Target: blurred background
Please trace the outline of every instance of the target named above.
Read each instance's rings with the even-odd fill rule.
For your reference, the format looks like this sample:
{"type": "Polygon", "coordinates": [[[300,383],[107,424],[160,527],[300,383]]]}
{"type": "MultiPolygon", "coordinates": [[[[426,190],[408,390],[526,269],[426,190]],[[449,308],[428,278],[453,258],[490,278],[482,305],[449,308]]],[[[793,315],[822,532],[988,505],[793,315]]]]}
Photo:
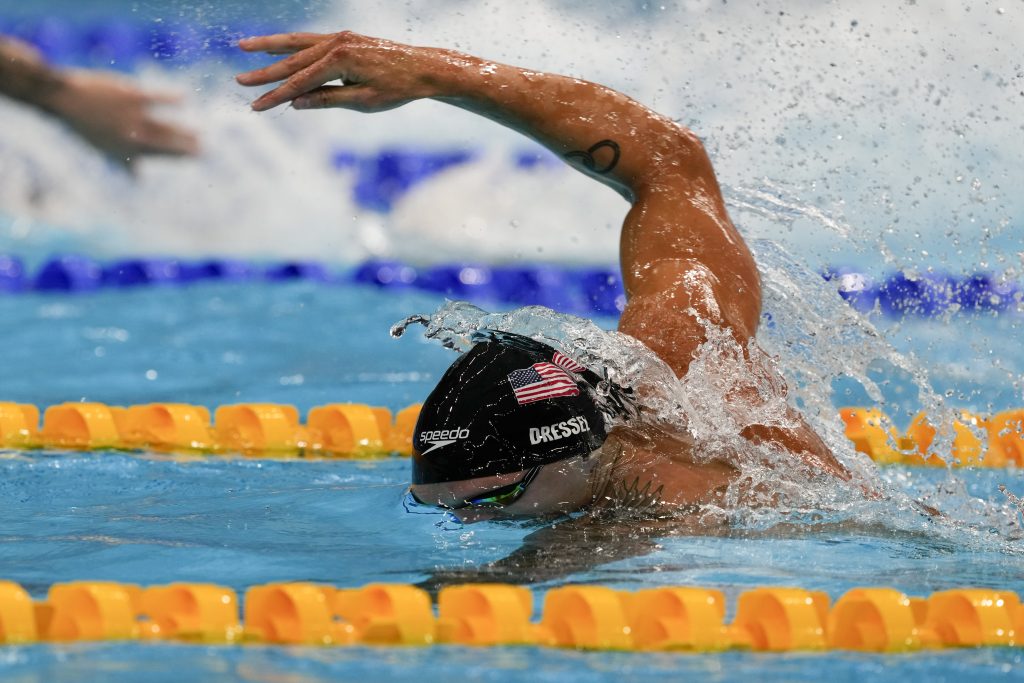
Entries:
{"type": "Polygon", "coordinates": [[[196,161],[145,160],[133,177],[109,165],[57,125],[7,101],[0,103],[0,251],[84,249],[96,255],[154,254],[313,258],[345,264],[377,255],[417,261],[465,259],[614,263],[618,225],[628,206],[613,193],[577,176],[524,138],[455,109],[425,101],[373,117],[342,111],[250,113],[247,104],[255,94],[233,84],[232,74],[266,60],[240,54],[233,46],[238,37],[268,31],[349,29],[409,42],[458,48],[501,61],[579,76],[615,87],[698,131],[710,149],[738,224],[749,237],[768,236],[817,269],[838,264],[879,271],[933,269],[1016,273],[1021,266],[1022,117],[1024,74],[1019,48],[1024,22],[1021,3],[879,1],[864,3],[687,1],[674,3],[531,0],[516,3],[415,0],[400,4],[284,0],[252,2],[49,0],[45,3],[8,3],[0,11],[0,31],[34,42],[54,63],[114,69],[186,95],[185,106],[163,114],[199,129],[203,152],[196,161]]]}
{"type": "MultiPolygon", "coordinates": [[[[0,256],[0,289],[36,289],[90,286],[253,273],[247,262],[258,261],[270,277],[412,285],[431,294],[419,308],[430,310],[442,296],[474,299],[474,291],[498,292],[496,308],[539,302],[568,312],[614,317],[623,303],[616,273],[618,231],[628,206],[617,194],[586,179],[525,138],[449,106],[425,101],[373,116],[344,111],[252,113],[248,105],[258,92],[235,85],[233,74],[271,61],[236,49],[238,38],[267,32],[351,30],[413,43],[457,48],[496,60],[576,76],[610,85],[697,131],[711,152],[734,220],[746,237],[771,245],[757,248],[763,268],[824,274],[901,353],[917,354],[935,390],[961,404],[991,410],[1022,403],[1024,360],[1019,331],[1024,238],[1019,227],[1023,185],[1024,5],[1018,2],[879,0],[864,3],[687,1],[641,2],[411,0],[400,4],[317,0],[191,1],[48,0],[0,7],[0,32],[32,42],[54,65],[114,70],[150,89],[180,93],[184,103],[160,109],[159,116],[198,131],[202,153],[190,159],[145,158],[131,172],[105,159],[59,123],[20,104],[0,98],[0,256]],[[61,261],[49,272],[53,255],[74,253],[86,261],[61,261]],[[202,264],[189,276],[179,266],[186,261],[202,264]]],[[[875,368],[891,403],[921,386],[887,361],[875,368]]],[[[809,316],[806,307],[793,313],[767,347],[779,353],[809,316]]],[[[855,386],[838,389],[836,404],[878,402],[855,386]]],[[[25,376],[23,394],[32,401],[35,384],[25,376]]],[[[828,313],[821,329],[836,328],[836,314],[828,313]]],[[[415,310],[398,300],[395,314],[415,310]]],[[[845,349],[827,351],[847,363],[845,349]]],[[[44,313],[22,308],[27,320],[44,313]]]]}

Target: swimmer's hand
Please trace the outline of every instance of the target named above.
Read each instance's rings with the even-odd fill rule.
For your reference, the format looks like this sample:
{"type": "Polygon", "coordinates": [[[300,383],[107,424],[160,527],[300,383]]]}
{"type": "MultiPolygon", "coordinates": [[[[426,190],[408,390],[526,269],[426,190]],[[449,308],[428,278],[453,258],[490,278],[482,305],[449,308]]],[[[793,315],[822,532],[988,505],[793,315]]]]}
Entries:
{"type": "Polygon", "coordinates": [[[176,125],[161,122],[152,116],[150,109],[153,105],[176,102],[179,98],[163,94],[146,93],[117,75],[96,71],[61,69],[48,65],[38,51],[24,42],[0,35],[0,93],[60,118],[71,126],[74,131],[98,150],[125,164],[144,154],[187,155],[196,153],[198,145],[195,133],[176,125]]]}
{"type": "Polygon", "coordinates": [[[443,50],[410,46],[345,31],[333,34],[293,33],[247,38],[239,41],[239,48],[249,52],[291,55],[270,66],[237,75],[236,80],[244,86],[258,86],[285,81],[251,103],[254,111],[265,111],[290,101],[296,109],[307,109],[339,107],[368,113],[389,110],[411,101],[436,94],[430,83],[430,74],[456,57],[443,50]],[[333,81],[340,81],[342,85],[325,85],[333,81]]]}
{"type": "Polygon", "coordinates": [[[129,165],[142,155],[192,156],[198,153],[199,146],[196,134],[185,127],[161,121],[153,116],[151,109],[154,105],[177,103],[181,97],[170,94],[145,92],[119,76],[102,72],[79,70],[69,70],[61,73],[61,83],[50,98],[49,109],[71,126],[75,132],[99,151],[119,162],[129,165]]]}

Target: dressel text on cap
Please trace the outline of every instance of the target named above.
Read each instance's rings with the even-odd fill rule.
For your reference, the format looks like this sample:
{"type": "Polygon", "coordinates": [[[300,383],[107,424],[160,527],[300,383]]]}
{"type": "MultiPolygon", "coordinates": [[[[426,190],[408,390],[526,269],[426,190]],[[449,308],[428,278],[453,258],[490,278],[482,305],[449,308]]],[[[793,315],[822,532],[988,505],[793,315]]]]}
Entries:
{"type": "Polygon", "coordinates": [[[558,440],[590,430],[589,425],[585,417],[581,416],[577,416],[564,421],[547,426],[539,427],[531,427],[529,431],[530,443],[533,445],[558,440]]]}

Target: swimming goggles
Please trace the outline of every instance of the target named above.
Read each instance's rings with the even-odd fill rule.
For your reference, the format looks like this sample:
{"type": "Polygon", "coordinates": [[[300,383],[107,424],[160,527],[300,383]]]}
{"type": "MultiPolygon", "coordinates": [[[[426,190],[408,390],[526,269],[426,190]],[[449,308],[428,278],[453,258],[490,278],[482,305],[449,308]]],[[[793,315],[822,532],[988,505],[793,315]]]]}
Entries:
{"type": "Polygon", "coordinates": [[[410,489],[409,494],[415,502],[424,505],[430,505],[453,511],[472,507],[487,508],[500,508],[510,505],[523,496],[528,487],[536,477],[542,466],[539,465],[530,469],[522,479],[517,482],[503,486],[467,499],[453,505],[448,505],[439,503],[431,504],[420,500],[410,489]]]}

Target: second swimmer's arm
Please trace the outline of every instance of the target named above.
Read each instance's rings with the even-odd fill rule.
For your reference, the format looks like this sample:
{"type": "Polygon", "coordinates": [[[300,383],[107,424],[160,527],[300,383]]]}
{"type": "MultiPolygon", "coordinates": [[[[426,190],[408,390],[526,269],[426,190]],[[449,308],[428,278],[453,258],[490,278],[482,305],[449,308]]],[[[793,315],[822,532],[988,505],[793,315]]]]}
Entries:
{"type": "Polygon", "coordinates": [[[279,86],[256,100],[252,107],[259,112],[291,101],[296,108],[338,107],[370,112],[386,110],[416,99],[433,98],[479,114],[523,133],[545,145],[577,169],[614,188],[632,201],[644,187],[679,170],[692,174],[691,164],[709,164],[697,139],[689,131],[618,92],[596,84],[563,76],[499,64],[451,50],[410,46],[345,32],[326,36],[315,34],[289,34],[248,39],[239,43],[243,49],[276,53],[293,52],[292,56],[266,68],[240,75],[237,80],[244,85],[259,85],[284,80],[279,86]],[[344,86],[324,85],[340,79],[344,86]]]}
{"type": "Polygon", "coordinates": [[[155,154],[192,155],[198,151],[198,141],[194,133],[183,127],[157,120],[149,110],[154,105],[178,101],[176,96],[146,93],[123,79],[103,72],[54,68],[47,64],[37,50],[17,40],[0,36],[0,94],[20,101],[63,120],[80,136],[98,150],[123,163],[129,163],[138,156],[155,154]]]}

